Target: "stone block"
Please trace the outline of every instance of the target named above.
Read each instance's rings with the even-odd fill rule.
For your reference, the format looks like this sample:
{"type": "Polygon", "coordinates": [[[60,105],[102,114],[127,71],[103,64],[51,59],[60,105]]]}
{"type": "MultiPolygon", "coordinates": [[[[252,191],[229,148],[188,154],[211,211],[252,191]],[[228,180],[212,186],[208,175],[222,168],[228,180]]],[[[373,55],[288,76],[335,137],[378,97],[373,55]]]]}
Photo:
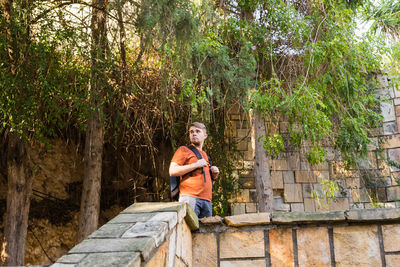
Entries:
{"type": "Polygon", "coordinates": [[[300,161],[300,170],[307,171],[311,171],[312,169],[312,167],[310,163],[306,161],[300,161]]]}
{"type": "MultiPolygon", "coordinates": [[[[396,117],[396,122],[397,132],[400,133],[400,116],[396,117]]],[[[397,106],[395,107],[399,107],[400,110],[400,106],[397,106]]]]}
{"type": "Polygon", "coordinates": [[[312,198],[304,198],[304,208],[305,212],[315,212],[317,210],[318,204],[316,200],[312,198]]]}
{"type": "Polygon", "coordinates": [[[392,135],[385,138],[385,142],[383,144],[383,148],[388,148],[386,149],[393,148],[399,148],[400,146],[400,134],[395,134],[397,135],[392,135]]]}
{"type": "Polygon", "coordinates": [[[192,250],[193,256],[193,266],[216,267],[218,266],[217,257],[217,242],[215,233],[193,233],[193,246],[192,250]]]}
{"type": "Polygon", "coordinates": [[[348,198],[336,198],[329,203],[328,208],[329,211],[340,211],[349,210],[349,203],[348,198]]]}
{"type": "Polygon", "coordinates": [[[216,215],[218,216],[206,217],[198,220],[203,224],[211,225],[216,224],[220,224],[224,221],[223,220],[220,216],[216,215]]]}
{"type": "Polygon", "coordinates": [[[287,158],[288,166],[288,170],[300,170],[300,157],[299,153],[295,153],[293,154],[289,154],[287,158]]]}
{"type": "Polygon", "coordinates": [[[254,160],[245,160],[247,161],[243,161],[244,167],[243,165],[244,169],[254,169],[254,160]]]}
{"type": "Polygon", "coordinates": [[[316,178],[313,172],[311,171],[296,171],[295,174],[296,183],[309,183],[316,182],[316,178]]]}
{"type": "Polygon", "coordinates": [[[377,188],[376,191],[376,195],[378,202],[385,202],[387,201],[386,190],[385,188],[377,188]]]}
{"type": "Polygon", "coordinates": [[[257,193],[255,189],[251,189],[250,192],[250,201],[254,203],[255,203],[259,202],[257,200],[257,193]]]}
{"type": "Polygon", "coordinates": [[[387,191],[387,200],[390,201],[396,201],[400,200],[400,186],[394,186],[386,189],[387,191]]]}
{"type": "Polygon", "coordinates": [[[382,102],[380,103],[381,113],[383,117],[383,120],[384,122],[393,121],[395,120],[395,116],[394,109],[393,101],[390,100],[389,102],[382,102]]]}
{"type": "Polygon", "coordinates": [[[197,216],[188,203],[185,204],[187,205],[186,210],[187,212],[185,217],[185,221],[188,226],[191,230],[195,230],[199,229],[199,221],[197,216]]]}
{"type": "Polygon", "coordinates": [[[89,254],[68,254],[63,256],[57,260],[57,263],[74,264],[75,264],[79,263],[82,259],[86,257],[89,254]]]}
{"type": "Polygon", "coordinates": [[[288,167],[287,160],[281,160],[275,159],[277,160],[271,160],[270,163],[271,170],[276,170],[274,171],[282,170],[280,171],[287,170],[288,170],[288,167]]]}
{"type": "Polygon", "coordinates": [[[285,184],[284,187],[284,199],[286,203],[301,202],[303,202],[302,192],[302,188],[300,184],[285,184]]]}
{"type": "Polygon", "coordinates": [[[130,223],[143,222],[147,221],[157,213],[147,213],[129,214],[125,214],[121,213],[108,222],[107,224],[111,224],[116,223],[116,224],[125,223],[130,223]]]}
{"type": "Polygon", "coordinates": [[[241,260],[227,261],[223,261],[223,259],[220,263],[220,267],[246,267],[250,266],[255,267],[264,267],[266,266],[266,262],[265,259],[255,259],[251,260],[241,260]]]}
{"type": "Polygon", "coordinates": [[[312,165],[312,170],[317,171],[329,171],[329,166],[328,162],[324,161],[325,162],[322,162],[318,164],[312,165]]]}
{"type": "Polygon", "coordinates": [[[392,225],[382,225],[383,243],[385,252],[395,252],[400,251],[400,224],[394,224],[392,225]]]}
{"type": "Polygon", "coordinates": [[[130,206],[121,212],[121,213],[125,214],[126,213],[141,213],[160,212],[165,212],[169,211],[178,212],[185,209],[186,207],[185,203],[177,202],[139,202],[130,206]]]}
{"type": "Polygon", "coordinates": [[[374,209],[354,210],[350,210],[347,214],[347,220],[350,221],[378,221],[395,220],[400,218],[400,210],[398,209],[391,209],[377,208],[379,209],[374,209]]]}
{"type": "Polygon", "coordinates": [[[97,230],[88,236],[88,238],[118,238],[122,236],[128,229],[133,228],[131,227],[135,224],[127,224],[123,223],[125,224],[106,224],[101,227],[97,230]]]}
{"type": "Polygon", "coordinates": [[[360,180],[361,179],[357,178],[350,177],[345,179],[346,183],[346,186],[347,188],[356,189],[360,188],[360,180]]]}
{"type": "Polygon", "coordinates": [[[227,232],[221,233],[220,238],[220,259],[229,258],[237,258],[260,257],[265,257],[264,238],[264,232],[258,230],[256,231],[249,231],[227,232]]]}
{"type": "Polygon", "coordinates": [[[285,184],[293,184],[295,182],[294,179],[294,171],[283,171],[283,180],[285,184]]]}
{"type": "Polygon", "coordinates": [[[386,263],[386,267],[396,267],[400,266],[400,255],[386,255],[385,257],[386,263]]]}
{"type": "Polygon", "coordinates": [[[87,239],[83,241],[71,249],[69,253],[73,254],[78,253],[94,253],[117,252],[141,252],[143,259],[147,260],[152,251],[156,247],[155,242],[153,238],[145,238],[123,239],[107,239],[105,243],[105,239],[87,239]]]}
{"type": "Polygon", "coordinates": [[[396,121],[391,121],[389,122],[384,122],[383,125],[383,133],[384,135],[388,135],[397,134],[398,132],[396,121]]]}
{"type": "Polygon", "coordinates": [[[236,200],[238,202],[250,202],[250,190],[248,189],[243,189],[239,191],[237,195],[236,200]]]}
{"type": "MultiPolygon", "coordinates": [[[[400,148],[396,148],[398,149],[388,149],[388,157],[389,159],[394,161],[398,163],[400,163],[400,148]]],[[[393,166],[391,166],[390,169],[393,172],[400,171],[399,169],[393,166]]]]}
{"type": "Polygon", "coordinates": [[[248,145],[249,141],[248,138],[243,138],[245,139],[239,138],[235,138],[234,141],[236,145],[236,149],[240,151],[247,151],[248,149],[248,145]]]}
{"type": "Polygon", "coordinates": [[[291,205],[290,203],[291,209],[290,211],[293,212],[304,212],[305,210],[304,204],[302,203],[292,203],[291,205]]]}
{"type": "Polygon", "coordinates": [[[287,229],[274,229],[269,231],[270,248],[271,266],[280,266],[285,267],[294,266],[293,244],[292,233],[292,229],[291,228],[287,229]]]}
{"type": "Polygon", "coordinates": [[[283,178],[282,171],[271,171],[271,180],[273,189],[283,189],[283,178]]]}
{"type": "Polygon", "coordinates": [[[53,264],[50,266],[55,267],[74,267],[78,266],[76,264],[72,264],[60,263],[57,262],[53,264]]]}
{"type": "MultiPolygon", "coordinates": [[[[154,267],[167,266],[169,262],[168,253],[169,242],[167,241],[157,250],[155,255],[151,258],[145,266],[148,267],[154,267]]],[[[115,266],[122,266],[120,265],[114,265],[115,266]]],[[[108,266],[112,266],[112,265],[108,265],[108,266]]]]}
{"type": "Polygon", "coordinates": [[[385,88],[389,86],[389,83],[387,75],[378,75],[376,76],[377,82],[379,84],[377,84],[379,88],[385,88]]]}
{"type": "Polygon", "coordinates": [[[394,101],[394,105],[400,105],[400,98],[395,98],[394,101]]]}
{"type": "Polygon", "coordinates": [[[398,105],[396,105],[395,108],[395,113],[396,117],[400,117],[400,106],[398,105]]]}
{"type": "Polygon", "coordinates": [[[192,235],[191,231],[189,227],[186,223],[183,223],[179,226],[181,226],[181,230],[179,231],[181,235],[181,251],[180,255],[182,260],[190,267],[192,266],[192,254],[193,252],[191,248],[193,247],[193,242],[192,235]]]}
{"type": "Polygon", "coordinates": [[[243,139],[244,139],[250,136],[250,129],[237,129],[237,137],[243,139]]]}
{"type": "Polygon", "coordinates": [[[240,184],[241,184],[243,189],[250,189],[255,188],[255,181],[254,177],[252,178],[240,178],[240,184]]]}
{"type": "Polygon", "coordinates": [[[331,266],[331,260],[329,240],[328,229],[324,227],[318,227],[314,228],[301,228],[297,230],[297,238],[298,256],[298,260],[299,266],[331,266]]]}
{"type": "Polygon", "coordinates": [[[237,227],[253,225],[262,225],[269,224],[270,222],[270,213],[254,213],[252,214],[244,214],[232,216],[228,216],[224,218],[227,225],[230,226],[237,227]]]}
{"type": "Polygon", "coordinates": [[[169,223],[168,224],[169,229],[172,229],[177,223],[177,213],[173,212],[161,212],[159,213],[158,213],[149,220],[150,221],[157,221],[169,223]]]}
{"type": "Polygon", "coordinates": [[[177,239],[178,241],[177,234],[177,229],[179,226],[179,225],[170,231],[169,237],[167,239],[169,244],[168,251],[168,266],[174,266],[175,258],[178,251],[177,247],[179,246],[180,248],[180,244],[178,245],[177,239]]]}
{"type": "Polygon", "coordinates": [[[255,203],[246,203],[246,213],[256,213],[257,211],[257,204],[255,203]]]}
{"type": "Polygon", "coordinates": [[[321,181],[325,179],[328,180],[330,176],[329,175],[329,171],[315,171],[313,172],[316,178],[316,182],[320,183],[321,181]]]}
{"type": "Polygon", "coordinates": [[[337,211],[329,212],[326,211],[322,212],[272,212],[272,223],[281,224],[293,224],[301,222],[323,222],[327,221],[336,222],[345,221],[345,216],[344,211],[337,211]]]}
{"type": "Polygon", "coordinates": [[[377,226],[373,225],[371,226],[355,226],[335,227],[333,228],[335,260],[335,266],[339,267],[342,266],[382,266],[380,254],[380,250],[377,226]]]}
{"type": "Polygon", "coordinates": [[[387,202],[385,203],[384,204],[384,208],[397,208],[396,202],[387,202]]]}
{"type": "Polygon", "coordinates": [[[158,246],[164,241],[165,237],[168,232],[168,224],[164,222],[154,221],[155,222],[149,221],[147,222],[139,222],[137,223],[122,235],[122,238],[146,237],[152,237],[155,241],[156,246],[158,246]]]}
{"type": "Polygon", "coordinates": [[[313,189],[312,185],[310,184],[302,184],[302,188],[303,192],[302,190],[303,197],[311,198],[309,197],[311,197],[311,193],[313,189]]]}
{"type": "Polygon", "coordinates": [[[245,207],[245,203],[232,203],[231,206],[232,215],[234,215],[245,214],[246,212],[245,207]]]}
{"type": "Polygon", "coordinates": [[[288,204],[284,203],[283,198],[279,196],[274,196],[274,206],[273,206],[275,211],[290,211],[290,204],[288,204]]]}

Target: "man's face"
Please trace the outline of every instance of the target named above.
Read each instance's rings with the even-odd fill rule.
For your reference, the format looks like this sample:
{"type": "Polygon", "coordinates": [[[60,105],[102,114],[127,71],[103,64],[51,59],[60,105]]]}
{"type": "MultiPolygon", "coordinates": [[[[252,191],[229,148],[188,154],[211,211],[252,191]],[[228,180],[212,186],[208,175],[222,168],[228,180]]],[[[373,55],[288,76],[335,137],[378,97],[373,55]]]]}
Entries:
{"type": "Polygon", "coordinates": [[[189,129],[189,134],[190,142],[196,146],[198,146],[202,145],[204,141],[207,138],[207,134],[206,134],[204,129],[193,126],[192,125],[189,129]]]}

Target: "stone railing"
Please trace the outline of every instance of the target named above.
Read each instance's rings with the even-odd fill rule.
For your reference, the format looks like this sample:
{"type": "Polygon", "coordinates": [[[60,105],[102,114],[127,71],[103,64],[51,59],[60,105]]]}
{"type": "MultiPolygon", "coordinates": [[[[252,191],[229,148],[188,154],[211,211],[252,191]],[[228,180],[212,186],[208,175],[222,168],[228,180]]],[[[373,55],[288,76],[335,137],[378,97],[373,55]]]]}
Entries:
{"type": "Polygon", "coordinates": [[[216,266],[224,267],[229,266],[345,266],[400,266],[400,209],[366,209],[360,210],[321,212],[295,212],[291,213],[283,212],[245,214],[222,218],[214,217],[201,220],[200,230],[193,234],[193,266],[207,267],[216,266]]]}
{"type": "Polygon", "coordinates": [[[68,254],[60,258],[53,266],[57,267],[88,266],[135,266],[205,267],[250,266],[400,266],[400,209],[371,209],[323,212],[280,212],[245,214],[221,218],[217,216],[200,220],[200,227],[197,217],[186,204],[176,203],[137,203],[129,207],[82,242],[70,250],[68,254]]]}
{"type": "Polygon", "coordinates": [[[183,203],[171,202],[173,203],[137,203],[132,205],[123,211],[117,216],[93,233],[85,240],[70,250],[68,254],[57,260],[53,267],[91,266],[96,267],[105,266],[137,267],[144,266],[152,267],[169,266],[192,266],[192,239],[191,230],[196,230],[200,226],[197,217],[191,209],[183,203]]]}

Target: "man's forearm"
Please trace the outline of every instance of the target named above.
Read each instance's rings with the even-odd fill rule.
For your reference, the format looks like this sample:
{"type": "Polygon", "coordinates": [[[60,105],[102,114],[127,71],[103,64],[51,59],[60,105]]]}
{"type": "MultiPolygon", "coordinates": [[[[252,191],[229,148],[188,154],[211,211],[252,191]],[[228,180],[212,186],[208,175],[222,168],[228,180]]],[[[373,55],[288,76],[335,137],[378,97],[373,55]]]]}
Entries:
{"type": "Polygon", "coordinates": [[[193,164],[185,165],[171,164],[169,171],[170,176],[182,176],[198,168],[198,167],[197,163],[191,163],[193,164]]]}

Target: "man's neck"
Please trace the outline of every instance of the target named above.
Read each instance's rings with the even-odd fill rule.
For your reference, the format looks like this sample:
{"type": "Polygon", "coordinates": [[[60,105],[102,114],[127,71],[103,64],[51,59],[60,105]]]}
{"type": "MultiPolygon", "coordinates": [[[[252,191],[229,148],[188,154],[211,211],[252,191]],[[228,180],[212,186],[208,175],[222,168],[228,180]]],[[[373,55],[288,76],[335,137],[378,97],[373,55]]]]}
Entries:
{"type": "Polygon", "coordinates": [[[198,146],[192,143],[190,144],[195,147],[197,150],[202,151],[203,144],[201,144],[198,146]]]}

